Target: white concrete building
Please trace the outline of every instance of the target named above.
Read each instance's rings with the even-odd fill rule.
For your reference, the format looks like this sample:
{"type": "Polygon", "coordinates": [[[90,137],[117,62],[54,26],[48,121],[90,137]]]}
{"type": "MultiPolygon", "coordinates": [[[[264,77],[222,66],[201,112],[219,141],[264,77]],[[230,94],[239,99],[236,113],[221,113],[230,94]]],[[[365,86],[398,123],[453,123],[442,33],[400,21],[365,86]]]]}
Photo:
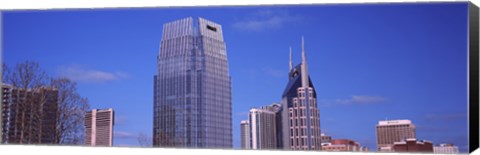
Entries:
{"type": "Polygon", "coordinates": [[[85,143],[86,145],[97,146],[113,146],[113,134],[114,116],[114,112],[112,108],[108,108],[110,109],[94,109],[90,111],[85,114],[85,143]]]}

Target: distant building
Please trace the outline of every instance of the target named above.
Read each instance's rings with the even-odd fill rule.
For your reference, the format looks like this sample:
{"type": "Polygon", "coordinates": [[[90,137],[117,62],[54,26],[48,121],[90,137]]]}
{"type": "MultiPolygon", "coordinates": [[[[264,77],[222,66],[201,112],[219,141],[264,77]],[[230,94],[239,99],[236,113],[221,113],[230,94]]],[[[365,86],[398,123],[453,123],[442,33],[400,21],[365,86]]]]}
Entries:
{"type": "Polygon", "coordinates": [[[276,149],[277,145],[276,112],[273,106],[264,106],[260,108],[252,108],[249,114],[250,136],[251,144],[250,149],[276,149]]]}
{"type": "Polygon", "coordinates": [[[441,144],[437,146],[434,146],[433,149],[433,153],[446,154],[458,154],[459,152],[459,151],[458,147],[453,145],[454,144],[441,144]]]}
{"type": "Polygon", "coordinates": [[[363,151],[361,152],[368,151],[369,150],[365,147],[361,146],[360,145],[359,143],[352,140],[344,139],[335,139],[328,143],[322,144],[322,150],[325,151],[333,151],[352,152],[356,152],[363,151]]]}
{"type": "Polygon", "coordinates": [[[241,122],[241,148],[244,149],[250,149],[250,126],[248,120],[244,120],[242,121],[241,122]]]}
{"type": "Polygon", "coordinates": [[[378,151],[381,152],[393,152],[393,145],[389,146],[386,146],[378,148],[378,151]]]}
{"type": "Polygon", "coordinates": [[[1,144],[55,144],[56,122],[57,102],[58,90],[54,88],[46,87],[35,88],[33,89],[18,88],[14,86],[6,84],[2,84],[2,92],[1,119],[1,144]]]}
{"type": "Polygon", "coordinates": [[[398,142],[394,142],[394,144],[392,147],[393,151],[396,152],[406,152],[429,153],[433,153],[433,147],[432,142],[424,140],[417,141],[417,139],[415,138],[408,138],[408,139],[398,142]]]}
{"type": "Polygon", "coordinates": [[[293,68],[291,57],[291,50],[290,53],[290,62],[289,81],[282,96],[282,133],[283,143],[282,145],[284,149],[297,150],[321,150],[320,114],[317,105],[317,98],[315,89],[309,75],[304,45],[304,41],[302,36],[302,62],[293,68]]]}
{"type": "Polygon", "coordinates": [[[92,111],[86,112],[85,117],[85,143],[86,145],[97,146],[113,146],[113,134],[114,116],[114,112],[112,108],[108,108],[110,109],[93,109],[92,111]]]}
{"type": "Polygon", "coordinates": [[[409,120],[389,120],[385,121],[379,121],[379,122],[376,126],[377,145],[377,149],[380,151],[391,151],[392,145],[393,147],[394,142],[398,142],[409,138],[416,138],[415,125],[409,120]]]}
{"type": "Polygon", "coordinates": [[[324,134],[325,133],[321,133],[321,142],[322,144],[331,143],[332,137],[324,134]]]}

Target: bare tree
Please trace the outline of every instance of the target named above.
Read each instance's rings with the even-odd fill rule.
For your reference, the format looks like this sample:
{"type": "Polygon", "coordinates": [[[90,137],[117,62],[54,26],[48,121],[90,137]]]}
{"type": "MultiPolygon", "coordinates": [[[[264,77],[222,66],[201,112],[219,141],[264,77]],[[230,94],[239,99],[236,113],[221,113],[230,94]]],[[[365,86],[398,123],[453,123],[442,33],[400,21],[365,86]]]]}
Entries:
{"type": "Polygon", "coordinates": [[[142,133],[140,133],[137,139],[140,146],[141,147],[152,147],[152,138],[147,136],[146,134],[142,133]]]}
{"type": "Polygon", "coordinates": [[[6,71],[9,71],[5,78],[5,82],[10,84],[18,88],[25,89],[25,90],[30,88],[31,89],[40,88],[38,87],[46,86],[48,82],[48,78],[49,78],[44,70],[40,68],[39,64],[36,62],[27,60],[26,62],[16,64],[15,68],[13,68],[13,70],[8,69],[8,68],[5,64],[4,67],[6,67],[6,71]]]}
{"type": "Polygon", "coordinates": [[[48,77],[45,72],[45,71],[41,69],[38,63],[31,61],[27,61],[18,64],[11,70],[5,65],[2,66],[4,69],[2,77],[5,83],[10,84],[15,91],[14,95],[16,100],[10,106],[15,115],[12,122],[14,122],[12,130],[17,133],[11,139],[11,143],[17,143],[21,144],[26,143],[39,143],[39,140],[41,140],[41,134],[32,134],[33,128],[36,127],[33,123],[36,121],[41,121],[42,117],[40,115],[39,110],[42,110],[41,106],[44,104],[42,98],[44,97],[33,97],[41,95],[36,93],[41,92],[42,87],[46,85],[48,77]]]}
{"type": "Polygon", "coordinates": [[[10,71],[9,67],[5,64],[3,64],[2,67],[2,82],[4,82],[6,78],[10,73],[10,71]]]}
{"type": "Polygon", "coordinates": [[[9,143],[29,144],[42,143],[65,144],[79,144],[83,143],[83,133],[84,115],[85,111],[89,109],[88,99],[80,96],[76,89],[76,83],[66,78],[52,78],[47,75],[45,71],[41,69],[38,63],[33,61],[26,61],[16,65],[12,70],[3,64],[2,78],[3,82],[9,84],[15,91],[14,95],[15,101],[11,103],[10,109],[13,110],[14,118],[13,123],[9,129],[16,133],[13,137],[9,139],[9,143]],[[49,120],[54,117],[56,120],[49,120]]]}
{"type": "Polygon", "coordinates": [[[62,78],[51,79],[51,86],[58,90],[58,104],[56,116],[56,122],[55,144],[83,144],[84,134],[84,116],[85,112],[89,109],[89,104],[88,99],[80,96],[76,89],[76,83],[67,78],[62,77],[62,78]]]}

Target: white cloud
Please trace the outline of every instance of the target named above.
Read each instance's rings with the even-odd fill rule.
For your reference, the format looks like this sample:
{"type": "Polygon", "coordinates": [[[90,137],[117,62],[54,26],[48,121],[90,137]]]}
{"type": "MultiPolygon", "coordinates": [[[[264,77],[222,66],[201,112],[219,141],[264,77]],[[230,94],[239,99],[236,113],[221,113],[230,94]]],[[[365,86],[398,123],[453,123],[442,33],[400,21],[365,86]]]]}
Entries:
{"type": "Polygon", "coordinates": [[[380,103],[386,101],[386,99],[382,97],[376,96],[353,96],[349,99],[337,99],[336,102],[338,104],[346,104],[344,105],[353,104],[371,104],[380,103]]]}
{"type": "Polygon", "coordinates": [[[286,24],[288,23],[297,22],[302,19],[300,16],[296,16],[292,15],[286,11],[280,10],[281,11],[265,10],[261,10],[263,11],[258,11],[252,14],[251,14],[242,20],[238,21],[233,24],[233,27],[239,29],[243,30],[258,31],[269,29],[276,29],[280,28],[286,24]]]}
{"type": "Polygon", "coordinates": [[[58,72],[59,76],[67,77],[73,80],[74,81],[82,82],[97,83],[101,83],[123,79],[129,78],[128,74],[124,72],[109,72],[98,70],[92,69],[88,69],[79,65],[73,65],[69,66],[62,66],[58,68],[58,72]]]}
{"type": "Polygon", "coordinates": [[[355,95],[350,98],[346,99],[324,100],[326,99],[320,100],[319,99],[319,103],[323,104],[324,106],[337,105],[359,105],[376,104],[383,103],[387,101],[387,99],[383,97],[377,96],[356,95],[355,95]]]}
{"type": "Polygon", "coordinates": [[[135,135],[128,132],[118,131],[114,131],[114,133],[113,133],[115,138],[126,138],[124,139],[129,138],[133,138],[137,137],[135,135]]]}

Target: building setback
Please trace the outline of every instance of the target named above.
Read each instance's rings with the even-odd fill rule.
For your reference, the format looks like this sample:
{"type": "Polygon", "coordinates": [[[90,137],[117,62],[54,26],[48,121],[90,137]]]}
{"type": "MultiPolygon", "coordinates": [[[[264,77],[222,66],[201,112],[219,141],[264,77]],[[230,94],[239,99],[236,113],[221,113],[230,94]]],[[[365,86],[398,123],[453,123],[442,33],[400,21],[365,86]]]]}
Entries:
{"type": "Polygon", "coordinates": [[[385,121],[379,121],[379,122],[376,126],[377,149],[380,151],[391,151],[392,145],[393,147],[394,142],[399,142],[405,139],[412,138],[416,138],[415,125],[409,120],[389,120],[385,121]]]}
{"type": "Polygon", "coordinates": [[[190,17],[163,24],[163,30],[159,53],[157,59],[157,73],[154,77],[154,101],[153,146],[162,147],[181,147],[204,148],[232,148],[232,117],[231,86],[231,78],[229,74],[227,56],[225,43],[223,37],[222,26],[218,24],[202,18],[194,18],[190,17]]]}
{"type": "Polygon", "coordinates": [[[2,91],[1,120],[2,124],[1,129],[1,143],[6,144],[55,144],[56,122],[57,102],[58,90],[54,88],[46,87],[35,88],[33,89],[18,88],[12,85],[2,84],[2,91]]]}
{"type": "Polygon", "coordinates": [[[85,143],[86,145],[95,146],[113,146],[113,134],[114,116],[114,112],[112,108],[108,108],[110,109],[94,109],[91,111],[86,112],[85,117],[85,143]]]}
{"type": "Polygon", "coordinates": [[[319,111],[317,107],[317,101],[316,92],[308,73],[308,71],[303,38],[302,36],[302,63],[301,63],[294,67],[292,66],[291,55],[291,49],[290,52],[290,64],[289,81],[285,90],[282,96],[282,120],[283,148],[285,149],[300,150],[321,150],[321,141],[320,122],[319,111]]]}
{"type": "Polygon", "coordinates": [[[407,139],[399,142],[395,142],[392,148],[394,152],[404,152],[429,153],[433,153],[433,147],[432,142],[424,140],[418,141],[414,138],[409,138],[407,139]]]}
{"type": "Polygon", "coordinates": [[[458,154],[459,152],[459,151],[458,147],[453,145],[454,144],[441,144],[437,146],[434,146],[433,149],[433,153],[438,154],[458,154]]]}
{"type": "Polygon", "coordinates": [[[251,145],[250,142],[251,142],[250,137],[250,127],[249,122],[248,120],[244,120],[242,121],[241,122],[241,126],[240,124],[241,132],[241,138],[240,136],[241,142],[241,148],[244,149],[251,149],[250,146],[251,145]]]}

